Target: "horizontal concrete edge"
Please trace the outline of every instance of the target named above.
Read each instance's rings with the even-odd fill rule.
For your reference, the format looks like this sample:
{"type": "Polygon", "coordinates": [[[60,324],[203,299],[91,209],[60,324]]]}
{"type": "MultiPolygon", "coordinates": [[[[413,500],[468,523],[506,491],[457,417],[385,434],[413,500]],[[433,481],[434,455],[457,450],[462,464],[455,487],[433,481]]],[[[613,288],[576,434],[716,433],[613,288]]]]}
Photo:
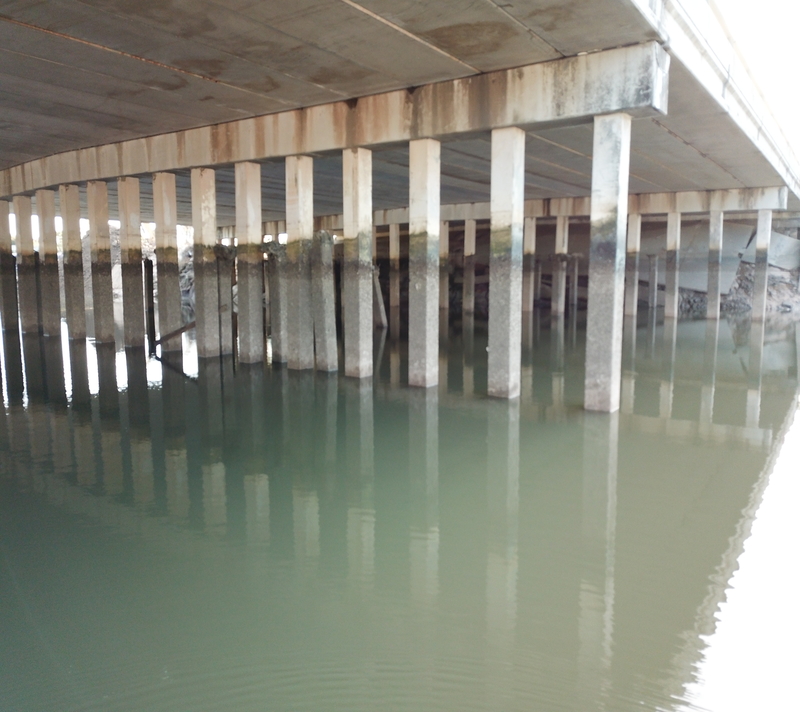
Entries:
{"type": "Polygon", "coordinates": [[[273,158],[395,143],[426,137],[437,138],[510,126],[526,127],[575,123],[599,114],[623,112],[639,117],[667,112],[669,56],[656,41],[422,86],[349,100],[61,153],[31,161],[0,172],[0,198],[58,185],[273,158]]]}

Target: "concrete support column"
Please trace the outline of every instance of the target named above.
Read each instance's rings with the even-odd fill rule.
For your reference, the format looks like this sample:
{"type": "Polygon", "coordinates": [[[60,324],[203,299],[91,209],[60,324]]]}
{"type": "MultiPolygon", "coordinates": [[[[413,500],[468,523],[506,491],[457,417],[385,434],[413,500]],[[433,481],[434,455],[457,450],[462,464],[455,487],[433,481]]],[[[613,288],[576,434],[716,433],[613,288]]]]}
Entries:
{"type": "Polygon", "coordinates": [[[440,198],[440,143],[432,139],[418,139],[409,143],[409,386],[431,387],[438,384],[438,340],[439,262],[440,198]]]}
{"type": "Polygon", "coordinates": [[[316,355],[316,368],[321,371],[333,372],[338,370],[338,352],[335,311],[335,292],[333,258],[333,237],[328,231],[321,231],[314,234],[311,257],[312,297],[312,310],[314,334],[314,344],[316,355]]]}
{"type": "Polygon", "coordinates": [[[636,318],[638,310],[639,278],[639,261],[641,238],[641,214],[631,213],[628,217],[626,270],[626,286],[624,304],[625,315],[636,318]]]}
{"type": "Polygon", "coordinates": [[[121,266],[122,280],[124,347],[129,348],[142,348],[145,343],[145,317],[141,230],[140,195],[139,178],[127,177],[118,180],[117,186],[120,227],[121,266]]]}
{"type": "Polygon", "coordinates": [[[343,198],[344,275],[343,290],[345,375],[358,378],[367,378],[373,376],[372,334],[373,330],[372,211],[372,152],[363,148],[343,150],[343,198]]]}
{"type": "Polygon", "coordinates": [[[439,291],[439,306],[441,310],[449,310],[449,221],[440,221],[439,244],[439,264],[440,268],[439,291]]]}
{"type": "Polygon", "coordinates": [[[476,242],[476,231],[477,225],[476,220],[465,220],[464,253],[463,291],[462,300],[462,311],[466,314],[474,314],[475,300],[475,264],[476,242]]]}
{"type": "Polygon", "coordinates": [[[288,297],[286,273],[287,267],[286,246],[280,244],[275,240],[269,244],[268,278],[270,293],[270,331],[272,363],[287,363],[287,320],[286,313],[288,297]]]}
{"type": "Polygon", "coordinates": [[[570,266],[571,270],[570,277],[570,297],[569,302],[571,313],[570,317],[574,326],[576,322],[576,316],[578,304],[578,294],[580,270],[580,260],[577,254],[570,259],[570,266]]]}
{"type": "Polygon", "coordinates": [[[14,211],[16,220],[16,247],[20,321],[23,334],[30,333],[38,333],[40,326],[39,319],[36,265],[31,222],[32,212],[31,197],[19,195],[13,198],[14,211]]]}
{"type": "Polygon", "coordinates": [[[57,242],[55,220],[56,215],[55,194],[53,190],[38,190],[36,194],[36,203],[39,220],[40,268],[41,325],[44,335],[61,337],[61,312],[57,242]]]}
{"type": "Polygon", "coordinates": [[[650,255],[649,262],[648,293],[648,308],[652,315],[658,307],[658,285],[659,263],[659,255],[650,255]]]}
{"type": "Polygon", "coordinates": [[[607,412],[618,411],[620,403],[621,351],[623,316],[624,265],[630,154],[631,116],[620,113],[595,117],[594,124],[591,210],[589,284],[584,404],[586,409],[607,412]]]}
{"type": "Polygon", "coordinates": [[[756,240],[755,277],[753,294],[752,319],[758,321],[764,321],[766,314],[767,295],[768,285],[768,266],[769,250],[772,227],[772,210],[759,210],[757,226],[756,240]]]}
{"type": "Polygon", "coordinates": [[[677,212],[670,212],[667,218],[667,241],[665,287],[665,318],[677,318],[679,313],[679,258],[681,227],[681,214],[677,212]]]}
{"type": "Polygon", "coordinates": [[[191,173],[193,240],[193,257],[195,304],[196,339],[199,358],[212,358],[231,351],[231,338],[228,334],[223,348],[220,330],[220,285],[215,247],[217,243],[216,176],[214,170],[209,168],[194,168],[191,173]]]}
{"type": "Polygon", "coordinates": [[[243,162],[235,164],[235,198],[237,247],[238,323],[239,361],[243,363],[261,363],[264,358],[263,279],[261,244],[262,240],[261,229],[262,208],[261,203],[261,167],[259,163],[243,162]]]}
{"type": "Polygon", "coordinates": [[[524,209],[525,133],[521,128],[509,127],[492,130],[490,215],[491,219],[488,372],[488,394],[495,397],[514,398],[520,395],[522,298],[522,252],[524,209]]]}
{"type": "Polygon", "coordinates": [[[10,205],[8,201],[0,200],[0,319],[2,319],[2,330],[7,331],[18,331],[18,308],[15,260],[13,253],[9,219],[10,215],[10,205]]]}
{"type": "Polygon", "coordinates": [[[286,200],[287,254],[289,266],[287,315],[288,319],[288,365],[290,369],[302,370],[315,368],[314,339],[311,306],[311,274],[310,257],[314,228],[313,197],[313,159],[308,156],[287,156],[286,161],[286,200]]]}
{"type": "Polygon", "coordinates": [[[61,185],[59,191],[59,199],[62,222],[62,241],[65,296],[65,309],[69,339],[86,339],[86,314],[84,284],[83,253],[80,225],[80,197],[78,185],[61,185]]]}
{"type": "Polygon", "coordinates": [[[557,215],[555,247],[555,254],[553,264],[551,299],[551,313],[556,316],[565,314],[567,268],[567,264],[569,229],[569,216],[557,215]]]}
{"type": "MultiPolygon", "coordinates": [[[[183,323],[181,307],[177,237],[177,205],[175,175],[171,173],[155,173],[153,177],[153,204],[155,223],[157,274],[158,317],[160,338],[179,330],[183,323]]],[[[162,351],[180,351],[182,347],[182,339],[179,335],[161,343],[162,351]]]]}
{"type": "Polygon", "coordinates": [[[536,217],[527,217],[524,219],[523,238],[523,271],[522,294],[522,308],[523,312],[533,312],[535,301],[535,283],[536,241],[536,217]]]}
{"type": "Polygon", "coordinates": [[[400,305],[400,277],[399,273],[400,263],[400,227],[399,223],[389,224],[389,249],[390,271],[390,291],[389,302],[390,310],[398,309],[400,305]]]}
{"type": "Polygon", "coordinates": [[[708,269],[707,304],[707,319],[719,319],[721,300],[721,290],[720,281],[724,218],[724,213],[720,210],[712,210],[709,216],[709,246],[708,269]]]}

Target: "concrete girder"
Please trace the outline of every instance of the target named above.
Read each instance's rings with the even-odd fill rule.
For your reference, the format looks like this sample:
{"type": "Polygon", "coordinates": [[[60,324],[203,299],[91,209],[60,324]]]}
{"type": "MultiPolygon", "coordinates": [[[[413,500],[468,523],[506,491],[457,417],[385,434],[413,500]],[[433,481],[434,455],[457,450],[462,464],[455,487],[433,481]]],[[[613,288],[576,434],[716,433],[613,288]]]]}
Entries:
{"type": "Polygon", "coordinates": [[[67,183],[241,162],[344,149],[356,146],[371,147],[423,138],[436,138],[513,126],[541,126],[590,122],[595,115],[624,111],[633,116],[648,116],[667,112],[669,56],[657,42],[650,42],[422,86],[413,90],[401,90],[230,122],[66,152],[22,164],[0,172],[0,197],[67,183]]]}

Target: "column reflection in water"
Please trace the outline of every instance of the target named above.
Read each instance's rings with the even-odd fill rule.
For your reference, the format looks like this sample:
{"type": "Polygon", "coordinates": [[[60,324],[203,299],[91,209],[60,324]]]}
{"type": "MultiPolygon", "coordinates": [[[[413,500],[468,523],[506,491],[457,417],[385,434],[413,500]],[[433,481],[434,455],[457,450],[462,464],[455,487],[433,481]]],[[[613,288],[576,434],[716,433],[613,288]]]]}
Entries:
{"type": "Polygon", "coordinates": [[[720,318],[707,318],[704,348],[703,375],[701,393],[700,418],[700,434],[707,434],[713,424],[716,383],[716,375],[720,318]]]}
{"type": "Polygon", "coordinates": [[[127,387],[126,402],[127,422],[128,426],[126,436],[130,462],[131,481],[134,499],[138,503],[147,505],[153,501],[155,496],[154,483],[154,458],[151,432],[150,401],[147,379],[147,356],[143,348],[126,348],[127,387]]]}
{"type": "Polygon", "coordinates": [[[582,522],[583,560],[581,580],[579,630],[578,688],[579,710],[604,709],[604,701],[611,692],[611,671],[614,641],[616,530],[619,423],[618,414],[604,415],[586,414],[584,419],[583,466],[583,511],[582,522]]]}
{"type": "Polygon", "coordinates": [[[746,418],[746,427],[758,429],[760,424],[762,374],[765,330],[765,321],[761,319],[752,319],[750,327],[749,354],[749,361],[747,371],[747,395],[746,418]]]}
{"type": "Polygon", "coordinates": [[[19,414],[20,428],[23,422],[28,429],[27,437],[21,435],[20,442],[26,439],[29,444],[29,453],[30,469],[28,473],[28,482],[35,492],[44,492],[44,478],[51,466],[51,461],[49,415],[47,411],[47,398],[41,337],[35,333],[23,334],[22,341],[25,369],[26,391],[28,398],[28,405],[24,412],[19,414]]]}
{"type": "Polygon", "coordinates": [[[563,316],[552,316],[550,329],[551,345],[551,358],[552,406],[555,413],[563,411],[565,404],[565,320],[563,316]]]}
{"type": "Polygon", "coordinates": [[[44,349],[45,371],[50,412],[52,440],[53,474],[60,479],[72,477],[72,441],[70,428],[61,338],[51,337],[44,340],[44,349]]]}
{"type": "Polygon", "coordinates": [[[94,486],[96,479],[92,425],[92,402],[89,384],[87,344],[83,338],[69,341],[70,369],[72,385],[71,415],[73,456],[77,483],[83,486],[94,486]]]}
{"type": "Polygon", "coordinates": [[[435,605],[438,594],[439,536],[438,502],[439,464],[438,394],[436,388],[409,391],[409,473],[411,493],[411,503],[410,582],[412,598],[421,605],[428,608],[435,605]]]}
{"type": "MultiPolygon", "coordinates": [[[[263,368],[258,364],[241,368],[237,380],[243,425],[240,439],[236,442],[235,455],[243,464],[243,485],[245,524],[245,536],[248,543],[255,545],[269,544],[271,538],[270,495],[270,479],[263,447],[267,434],[264,409],[266,399],[263,368]]],[[[223,422],[225,415],[221,407],[221,394],[214,398],[216,406],[214,417],[216,424],[209,423],[208,428],[224,433],[223,422]]],[[[220,368],[216,363],[216,381],[219,382],[220,368]]],[[[229,510],[231,502],[226,502],[229,510]]]]}
{"type": "MultiPolygon", "coordinates": [[[[123,493],[123,469],[119,393],[117,388],[116,371],[116,355],[114,343],[95,345],[98,365],[98,408],[99,420],[97,430],[98,454],[98,467],[102,475],[102,482],[104,493],[111,496],[117,496],[123,493]]],[[[152,499],[152,459],[144,466],[150,473],[147,497],[142,502],[149,503],[152,499]]],[[[138,474],[137,467],[142,466],[132,453],[133,473],[138,474]]]]}
{"type": "Polygon", "coordinates": [[[637,342],[636,315],[626,314],[623,327],[621,402],[621,410],[625,415],[634,413],[636,369],[636,348],[637,342]]]}
{"type": "Polygon", "coordinates": [[[490,698],[496,701],[495,708],[502,709],[504,705],[498,701],[513,699],[514,641],[517,622],[517,609],[519,514],[520,438],[519,399],[503,403],[491,403],[488,411],[487,460],[488,548],[486,575],[486,619],[489,660],[487,664],[487,682],[491,687],[490,698]]]}
{"type": "MultiPolygon", "coordinates": [[[[189,468],[187,455],[186,434],[186,409],[185,378],[182,371],[182,357],[178,351],[165,356],[162,362],[162,383],[160,391],[162,409],[163,457],[167,507],[170,518],[181,523],[189,520],[190,512],[189,468]]],[[[206,500],[206,462],[204,461],[202,473],[204,513],[206,500]]],[[[202,457],[207,454],[209,447],[208,443],[203,443],[202,457]]],[[[203,417],[209,417],[207,411],[203,417]]],[[[147,486],[144,481],[140,486],[147,486]]]]}
{"type": "Polygon", "coordinates": [[[349,380],[346,384],[346,466],[350,480],[347,484],[348,494],[347,529],[347,552],[349,578],[353,586],[367,590],[372,588],[374,580],[375,532],[374,486],[374,433],[372,384],[368,378],[359,381],[349,380]]]}
{"type": "Polygon", "coordinates": [[[675,366],[677,331],[678,318],[667,317],[664,321],[661,380],[659,394],[659,417],[669,420],[672,416],[675,373],[675,366]]]}

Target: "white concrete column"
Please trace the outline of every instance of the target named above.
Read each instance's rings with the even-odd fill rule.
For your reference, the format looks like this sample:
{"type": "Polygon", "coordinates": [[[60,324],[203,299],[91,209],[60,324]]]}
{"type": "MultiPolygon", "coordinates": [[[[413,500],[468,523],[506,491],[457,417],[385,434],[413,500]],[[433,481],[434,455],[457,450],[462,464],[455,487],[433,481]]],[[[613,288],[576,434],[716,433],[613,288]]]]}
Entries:
{"type": "Polygon", "coordinates": [[[333,372],[338,370],[338,351],[335,306],[335,288],[333,254],[333,235],[325,230],[314,233],[311,256],[312,307],[315,360],[317,371],[333,372]]]}
{"type": "Polygon", "coordinates": [[[362,148],[343,150],[343,199],[344,275],[343,291],[345,375],[358,378],[367,378],[373,375],[372,337],[373,331],[372,220],[372,151],[362,148]]]}
{"type": "Polygon", "coordinates": [[[41,309],[42,330],[44,335],[60,337],[61,333],[61,309],[59,279],[58,252],[55,219],[56,215],[55,192],[51,190],[38,190],[36,194],[36,203],[39,220],[39,238],[41,309]]]}
{"type": "Polygon", "coordinates": [[[16,271],[10,229],[10,203],[5,200],[0,200],[0,317],[3,331],[16,331],[18,327],[18,308],[16,271]]]}
{"type": "Polygon", "coordinates": [[[409,142],[409,386],[431,387],[438,384],[439,267],[440,193],[440,143],[432,139],[420,139],[409,142]]]}
{"type": "Polygon", "coordinates": [[[474,314],[475,292],[475,262],[477,222],[473,219],[467,219],[465,223],[464,246],[464,266],[463,283],[462,310],[464,314],[474,314]]]}
{"type": "MultiPolygon", "coordinates": [[[[181,298],[177,238],[177,204],[175,175],[171,173],[155,173],[153,177],[153,206],[155,222],[156,251],[158,291],[158,321],[160,338],[179,330],[182,325],[181,298]]],[[[162,351],[182,351],[182,339],[180,335],[161,343],[162,351]]]]}
{"type": "Polygon", "coordinates": [[[311,277],[310,256],[314,227],[313,160],[310,156],[288,156],[285,163],[287,252],[288,264],[288,302],[287,307],[288,329],[288,349],[287,353],[288,367],[296,370],[313,369],[315,364],[313,328],[311,306],[311,277]]]}
{"type": "Polygon", "coordinates": [[[489,319],[488,394],[495,397],[514,398],[520,395],[522,297],[522,256],[524,205],[525,159],[525,131],[519,128],[511,127],[492,130],[490,214],[491,218],[489,319]]]}
{"type": "Polygon", "coordinates": [[[628,218],[626,262],[626,277],[625,304],[624,308],[626,316],[636,317],[638,310],[639,278],[639,261],[641,237],[641,227],[642,221],[641,214],[631,213],[628,218]]]}
{"type": "Polygon", "coordinates": [[[120,228],[121,267],[122,279],[124,344],[126,348],[142,348],[145,343],[145,317],[141,231],[140,186],[138,178],[127,177],[117,180],[117,186],[120,228]]]}
{"type": "Polygon", "coordinates": [[[565,311],[567,270],[567,263],[569,232],[569,216],[559,215],[556,219],[555,255],[553,265],[551,300],[551,313],[555,315],[563,315],[565,311]]]}
{"type": "Polygon", "coordinates": [[[13,203],[16,222],[16,252],[20,321],[23,334],[28,333],[37,334],[40,327],[38,309],[38,297],[36,267],[36,260],[32,232],[32,202],[29,196],[18,195],[13,197],[13,203]]]}
{"type": "Polygon", "coordinates": [[[79,187],[75,185],[61,185],[59,191],[59,199],[62,222],[62,240],[66,317],[69,339],[86,339],[86,313],[84,283],[83,252],[80,225],[80,198],[79,187]]]}
{"type": "Polygon", "coordinates": [[[531,312],[534,310],[535,298],[535,270],[536,248],[536,217],[527,217],[524,219],[523,238],[523,275],[522,298],[522,308],[523,312],[531,312]]]}
{"type": "Polygon", "coordinates": [[[261,245],[262,241],[261,164],[250,162],[242,162],[235,165],[235,199],[237,248],[236,252],[238,288],[238,328],[239,360],[243,363],[261,363],[264,359],[265,338],[263,312],[263,277],[261,245]]]}
{"type": "Polygon", "coordinates": [[[212,358],[231,351],[232,338],[226,338],[225,342],[226,348],[223,349],[220,331],[220,285],[217,260],[214,249],[217,243],[216,175],[214,170],[209,168],[194,168],[191,173],[193,240],[193,257],[195,304],[196,339],[199,358],[212,358]]]}
{"type": "Polygon", "coordinates": [[[681,214],[677,212],[670,212],[667,217],[667,237],[666,260],[665,289],[665,318],[677,318],[679,313],[679,270],[681,223],[681,214]]]}
{"type": "Polygon", "coordinates": [[[707,319],[718,319],[720,314],[721,298],[721,286],[720,281],[722,246],[723,242],[724,213],[720,210],[712,210],[709,216],[709,246],[707,300],[707,319]]]}
{"type": "Polygon", "coordinates": [[[756,241],[755,278],[753,295],[752,320],[763,321],[766,315],[768,280],[768,269],[769,251],[772,226],[772,210],[758,210],[756,241]]]}
{"type": "Polygon", "coordinates": [[[584,405],[586,409],[607,412],[618,411],[620,403],[621,351],[623,318],[624,264],[630,155],[631,116],[623,113],[594,117],[590,244],[589,285],[584,405]]]}

